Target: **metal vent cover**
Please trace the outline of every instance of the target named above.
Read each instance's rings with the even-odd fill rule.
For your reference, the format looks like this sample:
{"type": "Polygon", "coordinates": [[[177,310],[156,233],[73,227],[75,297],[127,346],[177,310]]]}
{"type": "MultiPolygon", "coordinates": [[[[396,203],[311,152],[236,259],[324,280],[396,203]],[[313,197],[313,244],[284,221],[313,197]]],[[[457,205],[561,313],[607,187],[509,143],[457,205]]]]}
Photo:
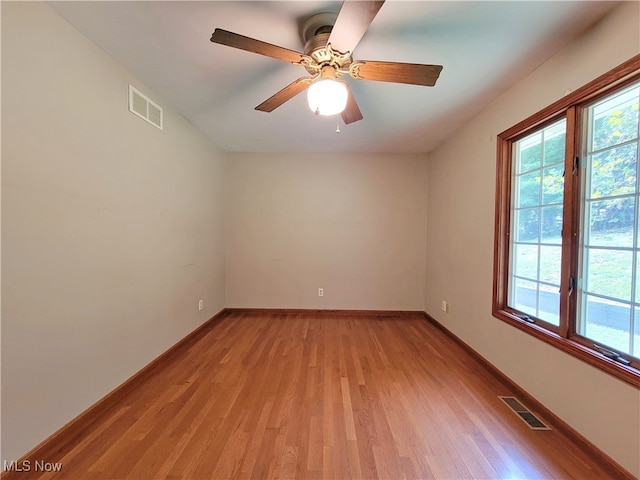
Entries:
{"type": "Polygon", "coordinates": [[[161,130],[163,129],[163,111],[161,107],[152,101],[133,86],[129,84],[129,111],[134,114],[155,126],[161,130]]]}
{"type": "Polygon", "coordinates": [[[537,430],[551,430],[551,428],[545,424],[524,406],[514,397],[503,396],[499,396],[500,399],[522,420],[532,429],[537,430]]]}

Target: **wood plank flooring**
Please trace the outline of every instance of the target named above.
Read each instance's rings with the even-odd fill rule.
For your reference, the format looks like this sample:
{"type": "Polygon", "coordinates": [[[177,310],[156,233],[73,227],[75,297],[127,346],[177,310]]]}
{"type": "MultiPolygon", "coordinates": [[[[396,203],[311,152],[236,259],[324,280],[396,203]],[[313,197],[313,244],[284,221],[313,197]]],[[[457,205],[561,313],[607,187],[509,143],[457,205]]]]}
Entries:
{"type": "Polygon", "coordinates": [[[24,472],[15,478],[80,479],[342,479],[418,479],[609,478],[605,470],[558,431],[532,431],[497,398],[513,394],[422,316],[376,316],[315,313],[234,313],[203,331],[198,340],[172,357],[165,368],[148,378],[74,441],[60,447],[53,457],[36,460],[63,464],[59,473],[24,472]]]}

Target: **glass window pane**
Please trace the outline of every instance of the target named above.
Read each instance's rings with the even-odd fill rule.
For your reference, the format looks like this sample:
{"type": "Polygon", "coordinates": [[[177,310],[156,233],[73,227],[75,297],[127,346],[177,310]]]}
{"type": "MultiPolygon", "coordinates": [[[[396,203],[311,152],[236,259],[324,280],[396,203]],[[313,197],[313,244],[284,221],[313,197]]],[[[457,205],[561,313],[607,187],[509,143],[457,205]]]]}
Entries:
{"type": "Polygon", "coordinates": [[[630,353],[629,350],[631,307],[629,304],[604,300],[587,294],[584,299],[585,303],[585,311],[583,315],[584,320],[581,326],[580,333],[586,337],[606,346],[612,347],[623,352],[630,353]]]}
{"type": "Polygon", "coordinates": [[[582,189],[584,203],[582,223],[584,232],[582,255],[580,266],[583,282],[579,295],[578,333],[584,335],[598,343],[627,353],[638,352],[635,347],[638,322],[640,295],[640,279],[637,274],[640,237],[638,232],[639,218],[636,205],[639,201],[637,176],[638,160],[638,114],[640,91],[640,84],[636,84],[599,101],[586,109],[585,124],[589,126],[586,132],[586,174],[583,178],[582,189]]]}
{"type": "Polygon", "coordinates": [[[515,246],[514,264],[512,268],[514,275],[531,279],[532,280],[537,280],[538,276],[538,244],[529,245],[517,244],[515,246]]]}
{"type": "Polygon", "coordinates": [[[514,144],[514,170],[512,198],[514,207],[512,211],[512,228],[513,238],[510,248],[511,255],[510,288],[511,307],[555,325],[559,325],[559,301],[558,288],[560,276],[562,217],[564,186],[563,174],[565,153],[566,121],[562,119],[552,125],[548,125],[520,140],[514,144]]]}
{"type": "Polygon", "coordinates": [[[587,248],[588,256],[585,266],[585,271],[586,285],[585,290],[589,293],[597,294],[621,300],[625,300],[629,301],[631,296],[632,262],[632,252],[628,251],[605,249],[587,248]]]}
{"type": "Polygon", "coordinates": [[[555,163],[564,163],[565,149],[565,127],[564,122],[553,125],[545,130],[544,155],[544,165],[549,165],[555,163]]]}
{"type": "Polygon", "coordinates": [[[635,286],[635,295],[634,299],[636,305],[640,304],[640,255],[636,255],[636,262],[634,270],[634,275],[636,279],[635,286]]]}
{"type": "Polygon", "coordinates": [[[536,316],[537,312],[537,282],[529,281],[521,279],[516,279],[515,284],[515,288],[513,289],[511,297],[513,298],[511,305],[515,308],[529,315],[536,316]]]}
{"type": "Polygon", "coordinates": [[[539,312],[538,316],[539,318],[556,326],[559,326],[559,311],[560,303],[559,288],[541,284],[539,294],[539,312]]]}
{"type": "Polygon", "coordinates": [[[631,194],[635,192],[636,186],[637,145],[633,143],[602,152],[593,156],[591,163],[591,188],[590,197],[595,198],[631,194]]]}
{"type": "Polygon", "coordinates": [[[640,309],[637,305],[634,309],[635,313],[634,314],[634,328],[633,343],[633,347],[631,353],[634,356],[640,358],[640,309]]]}
{"type": "Polygon", "coordinates": [[[520,174],[531,170],[540,168],[542,159],[542,149],[541,145],[542,139],[542,132],[537,132],[520,141],[516,145],[516,156],[519,160],[517,164],[516,174],[520,174]]]}
{"type": "Polygon", "coordinates": [[[637,138],[638,132],[638,93],[640,89],[636,85],[601,101],[592,108],[591,114],[594,122],[593,135],[592,150],[598,150],[630,140],[637,138]]]}
{"type": "Polygon", "coordinates": [[[542,204],[553,204],[551,203],[561,204],[563,200],[564,179],[563,175],[564,169],[564,165],[560,165],[552,167],[546,168],[543,171],[542,204]]]}
{"type": "Polygon", "coordinates": [[[536,170],[536,171],[517,177],[518,199],[517,207],[528,207],[535,206],[540,204],[540,182],[541,178],[540,171],[536,170]]]}
{"type": "Polygon", "coordinates": [[[540,271],[539,280],[547,283],[551,283],[559,287],[560,283],[561,255],[562,251],[560,246],[548,246],[544,245],[540,247],[540,271]]]}
{"type": "Polygon", "coordinates": [[[595,246],[632,247],[635,221],[636,216],[635,211],[635,197],[627,197],[625,198],[617,198],[599,201],[593,201],[589,203],[589,207],[590,213],[589,217],[588,246],[595,246]]]}
{"type": "Polygon", "coordinates": [[[636,211],[636,236],[635,234],[637,244],[635,245],[640,246],[640,212],[636,211]]]}
{"type": "Polygon", "coordinates": [[[550,243],[560,245],[561,243],[562,227],[562,206],[553,206],[549,207],[544,207],[541,209],[542,215],[542,237],[541,241],[544,243],[550,243]]]}
{"type": "Polygon", "coordinates": [[[516,213],[514,223],[514,227],[516,234],[516,241],[521,242],[538,242],[539,238],[539,216],[538,209],[531,209],[517,210],[516,213]]]}

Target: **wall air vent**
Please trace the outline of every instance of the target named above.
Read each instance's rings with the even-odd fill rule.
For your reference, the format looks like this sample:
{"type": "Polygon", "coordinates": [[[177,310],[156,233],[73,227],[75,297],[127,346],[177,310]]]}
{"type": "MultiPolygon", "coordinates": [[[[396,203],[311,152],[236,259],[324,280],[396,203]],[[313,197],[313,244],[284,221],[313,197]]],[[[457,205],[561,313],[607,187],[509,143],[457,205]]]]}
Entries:
{"type": "Polygon", "coordinates": [[[131,85],[129,85],[129,111],[162,130],[163,128],[163,109],[131,85]]]}
{"type": "Polygon", "coordinates": [[[525,407],[514,397],[499,396],[500,399],[522,420],[532,429],[537,430],[551,430],[551,428],[546,425],[525,407]]]}

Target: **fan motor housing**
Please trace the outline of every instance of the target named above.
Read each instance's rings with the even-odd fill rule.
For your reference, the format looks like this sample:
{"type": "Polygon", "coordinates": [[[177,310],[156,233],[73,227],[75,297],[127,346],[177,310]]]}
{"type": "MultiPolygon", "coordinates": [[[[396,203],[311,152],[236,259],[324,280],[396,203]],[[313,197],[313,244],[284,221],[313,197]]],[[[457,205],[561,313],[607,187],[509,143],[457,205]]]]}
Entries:
{"type": "Polygon", "coordinates": [[[330,33],[331,29],[336,22],[337,16],[335,13],[318,13],[308,18],[304,23],[301,30],[303,43],[306,43],[320,33],[330,33]]]}
{"type": "Polygon", "coordinates": [[[304,53],[314,59],[319,64],[331,61],[332,56],[327,46],[330,33],[320,33],[306,41],[304,49],[304,53]]]}
{"type": "Polygon", "coordinates": [[[308,72],[314,74],[318,71],[318,67],[329,65],[337,69],[344,67],[351,63],[352,59],[350,54],[343,55],[333,51],[328,43],[331,31],[335,22],[337,15],[332,13],[320,13],[309,18],[305,23],[303,27],[304,53],[311,58],[317,65],[305,66],[308,72]]]}

